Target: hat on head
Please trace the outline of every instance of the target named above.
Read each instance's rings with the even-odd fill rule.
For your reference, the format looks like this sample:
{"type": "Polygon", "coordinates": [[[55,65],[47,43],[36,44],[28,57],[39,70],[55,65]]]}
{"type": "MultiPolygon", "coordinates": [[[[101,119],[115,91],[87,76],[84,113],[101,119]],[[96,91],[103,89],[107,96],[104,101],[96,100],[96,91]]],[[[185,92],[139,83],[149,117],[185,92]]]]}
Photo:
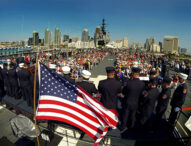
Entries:
{"type": "Polygon", "coordinates": [[[25,67],[24,66],[24,63],[20,63],[19,66],[21,68],[25,67]]]}
{"type": "Polygon", "coordinates": [[[49,68],[52,69],[56,69],[56,65],[54,64],[49,64],[49,68]]]}
{"type": "Polygon", "coordinates": [[[106,67],[106,72],[109,73],[114,73],[115,71],[114,67],[106,67]]]}
{"type": "Polygon", "coordinates": [[[69,74],[70,72],[70,67],[66,66],[62,67],[62,69],[64,74],[69,74]]]}
{"type": "Polygon", "coordinates": [[[172,80],[172,79],[168,77],[164,77],[163,82],[164,83],[170,84],[172,80]]]}
{"type": "Polygon", "coordinates": [[[7,59],[7,63],[10,64],[11,60],[12,59],[7,59]]]}
{"type": "Polygon", "coordinates": [[[186,80],[188,76],[187,74],[181,73],[179,75],[180,78],[186,80]]]}
{"type": "Polygon", "coordinates": [[[140,73],[141,69],[137,67],[133,67],[132,70],[133,73],[140,73]]]}
{"type": "Polygon", "coordinates": [[[88,70],[83,70],[82,73],[82,77],[83,77],[87,79],[89,79],[91,75],[91,72],[87,71],[88,70]]]}

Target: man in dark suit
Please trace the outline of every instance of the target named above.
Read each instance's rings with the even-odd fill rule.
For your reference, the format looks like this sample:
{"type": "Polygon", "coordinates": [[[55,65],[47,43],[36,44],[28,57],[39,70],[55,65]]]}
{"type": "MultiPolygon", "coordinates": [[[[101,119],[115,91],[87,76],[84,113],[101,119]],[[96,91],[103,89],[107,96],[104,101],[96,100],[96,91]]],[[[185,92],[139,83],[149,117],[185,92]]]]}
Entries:
{"type": "Polygon", "coordinates": [[[15,67],[15,64],[14,63],[10,63],[10,69],[8,70],[8,74],[9,82],[11,83],[10,86],[10,93],[11,97],[14,97],[16,99],[20,99],[21,98],[19,92],[18,78],[17,75],[15,67]]]}
{"type": "Polygon", "coordinates": [[[21,69],[19,70],[17,74],[18,74],[19,82],[20,82],[20,86],[23,98],[23,99],[27,101],[27,105],[30,106],[32,105],[32,86],[30,80],[30,75],[31,77],[30,73],[27,68],[28,68],[28,67],[27,63],[23,64],[25,63],[22,63],[19,65],[21,69]]]}
{"type": "Polygon", "coordinates": [[[2,73],[3,65],[0,65],[0,104],[5,93],[4,88],[4,81],[2,73]]]}
{"type": "Polygon", "coordinates": [[[172,107],[171,112],[169,118],[169,124],[173,126],[174,126],[178,113],[180,110],[185,101],[185,100],[187,93],[187,87],[186,80],[188,76],[189,75],[183,74],[185,73],[180,73],[179,76],[179,80],[180,84],[175,90],[170,104],[171,104],[172,107]]]}
{"type": "Polygon", "coordinates": [[[98,90],[101,94],[101,98],[100,100],[101,102],[106,108],[111,109],[116,109],[117,107],[117,98],[118,98],[117,96],[120,92],[121,94],[121,83],[118,81],[114,79],[114,73],[115,71],[113,67],[106,67],[107,77],[107,79],[103,80],[100,81],[98,86],[98,90]]]}
{"type": "Polygon", "coordinates": [[[96,94],[98,91],[95,86],[95,84],[89,82],[89,77],[90,79],[91,73],[89,71],[85,70],[83,70],[82,73],[82,81],[80,82],[75,83],[84,89],[84,90],[92,96],[94,95],[92,94],[96,94]]]}
{"type": "Polygon", "coordinates": [[[133,67],[132,70],[133,74],[132,75],[133,78],[127,82],[126,86],[124,87],[122,93],[124,94],[124,98],[122,104],[122,119],[120,127],[119,125],[119,130],[124,131],[127,125],[128,128],[134,128],[135,123],[136,119],[136,113],[138,108],[139,98],[142,94],[144,90],[145,86],[144,82],[140,81],[139,77],[140,71],[141,70],[137,67],[133,67]]]}
{"type": "Polygon", "coordinates": [[[5,90],[7,95],[10,96],[10,83],[8,77],[8,64],[6,63],[3,64],[3,69],[1,71],[4,82],[4,84],[5,90]]]}

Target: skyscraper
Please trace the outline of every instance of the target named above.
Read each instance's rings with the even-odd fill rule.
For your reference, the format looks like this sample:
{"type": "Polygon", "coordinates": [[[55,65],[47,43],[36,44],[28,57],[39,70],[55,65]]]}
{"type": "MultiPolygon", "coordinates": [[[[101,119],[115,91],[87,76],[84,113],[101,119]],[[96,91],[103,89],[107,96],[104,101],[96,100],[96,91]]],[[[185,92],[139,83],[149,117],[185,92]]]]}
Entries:
{"type": "Polygon", "coordinates": [[[59,46],[61,42],[61,34],[58,28],[55,28],[54,35],[54,45],[59,46]]]}
{"type": "Polygon", "coordinates": [[[84,29],[82,32],[82,36],[81,41],[84,42],[88,42],[88,29],[84,29]]]}
{"type": "Polygon", "coordinates": [[[63,42],[69,41],[69,35],[64,35],[63,41],[65,41],[63,42]]]}
{"type": "Polygon", "coordinates": [[[128,48],[129,47],[128,44],[128,39],[129,38],[125,37],[123,39],[123,48],[128,48]]]}
{"type": "Polygon", "coordinates": [[[95,46],[98,46],[98,40],[100,39],[101,35],[101,27],[99,26],[97,26],[96,29],[94,36],[94,40],[95,46]]]}
{"type": "Polygon", "coordinates": [[[46,28],[44,35],[44,45],[49,46],[51,43],[51,33],[48,28],[47,30],[46,28]]]}
{"type": "Polygon", "coordinates": [[[178,37],[174,36],[165,36],[164,39],[163,45],[164,43],[163,47],[163,51],[168,53],[177,54],[178,54],[178,45],[179,41],[178,37]]]}
{"type": "Polygon", "coordinates": [[[33,45],[36,46],[39,44],[39,33],[36,31],[34,31],[33,34],[33,45]]]}
{"type": "Polygon", "coordinates": [[[149,51],[151,50],[151,45],[155,43],[155,38],[153,37],[149,38],[147,38],[145,44],[145,49],[149,51]]]}

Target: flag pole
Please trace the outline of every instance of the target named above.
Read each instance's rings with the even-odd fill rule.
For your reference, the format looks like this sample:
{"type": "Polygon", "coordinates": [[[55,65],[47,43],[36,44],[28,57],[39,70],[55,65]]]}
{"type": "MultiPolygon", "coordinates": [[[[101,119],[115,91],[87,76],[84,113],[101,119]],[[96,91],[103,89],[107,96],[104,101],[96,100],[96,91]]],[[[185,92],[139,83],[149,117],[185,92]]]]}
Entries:
{"type": "Polygon", "coordinates": [[[37,54],[35,66],[34,82],[34,94],[33,98],[34,102],[33,100],[34,106],[34,115],[35,129],[36,138],[38,146],[40,146],[39,141],[37,128],[36,113],[36,78],[37,74],[38,60],[38,54],[37,54]]]}

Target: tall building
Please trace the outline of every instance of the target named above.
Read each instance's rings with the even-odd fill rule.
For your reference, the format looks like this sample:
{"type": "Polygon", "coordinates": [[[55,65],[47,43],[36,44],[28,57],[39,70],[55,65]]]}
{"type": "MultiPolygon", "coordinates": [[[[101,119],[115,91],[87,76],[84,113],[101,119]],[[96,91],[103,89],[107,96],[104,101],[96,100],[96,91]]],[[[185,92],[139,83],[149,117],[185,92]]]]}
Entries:
{"type": "Polygon", "coordinates": [[[65,42],[69,41],[69,35],[64,35],[63,40],[65,42]]]}
{"type": "Polygon", "coordinates": [[[84,29],[82,32],[82,36],[81,41],[84,42],[88,42],[88,29],[84,29]]]}
{"type": "Polygon", "coordinates": [[[47,30],[46,28],[44,35],[44,45],[49,46],[51,43],[51,33],[48,28],[47,30]]]}
{"type": "Polygon", "coordinates": [[[28,46],[34,45],[33,44],[33,38],[29,38],[28,41],[28,46]]]}
{"type": "Polygon", "coordinates": [[[94,36],[94,40],[95,46],[98,46],[98,40],[100,39],[101,35],[101,27],[99,26],[97,26],[96,29],[94,36]]]}
{"type": "Polygon", "coordinates": [[[33,34],[33,45],[36,46],[39,44],[39,33],[36,31],[34,31],[33,34]]]}
{"type": "Polygon", "coordinates": [[[147,38],[145,44],[145,49],[149,51],[151,50],[151,45],[155,43],[155,38],[153,37],[149,38],[147,38]]]}
{"type": "Polygon", "coordinates": [[[178,54],[178,47],[179,41],[178,37],[174,36],[165,36],[164,38],[163,47],[163,51],[168,53],[177,54],[178,54]]]}
{"type": "Polygon", "coordinates": [[[59,46],[61,42],[61,34],[58,28],[55,28],[54,35],[54,45],[59,46]]]}
{"type": "Polygon", "coordinates": [[[159,42],[160,50],[161,52],[163,48],[162,47],[162,42],[159,42]]]}
{"type": "Polygon", "coordinates": [[[129,38],[125,37],[123,39],[123,48],[128,48],[128,39],[129,38]]]}
{"type": "Polygon", "coordinates": [[[138,42],[136,45],[137,50],[138,49],[141,49],[142,45],[141,47],[141,43],[138,42]]]}

